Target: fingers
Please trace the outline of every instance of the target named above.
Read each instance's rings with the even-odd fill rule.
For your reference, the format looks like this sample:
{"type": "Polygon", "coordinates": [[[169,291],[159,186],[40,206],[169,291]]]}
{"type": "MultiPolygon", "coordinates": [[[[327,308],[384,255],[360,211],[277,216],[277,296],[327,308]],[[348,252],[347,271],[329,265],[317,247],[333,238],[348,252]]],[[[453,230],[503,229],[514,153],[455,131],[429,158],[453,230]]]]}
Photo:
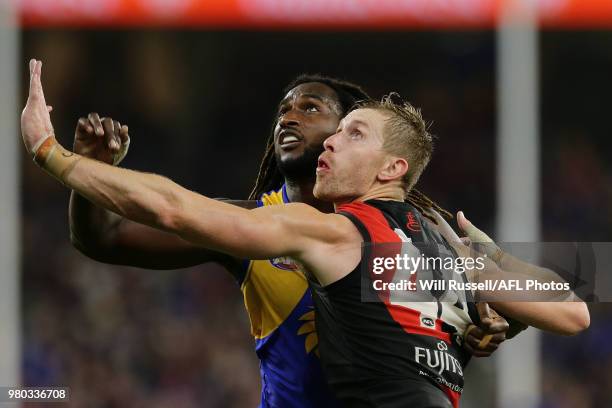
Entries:
{"type": "Polygon", "coordinates": [[[465,216],[462,210],[457,213],[457,222],[462,231],[467,232],[471,225],[471,223],[465,216]]]}
{"type": "Polygon", "coordinates": [[[40,124],[42,125],[44,129],[40,129],[45,133],[49,133],[53,131],[53,129],[49,114],[52,108],[46,104],[41,80],[42,62],[35,59],[31,59],[29,64],[30,70],[30,86],[28,98],[26,105],[30,112],[35,113],[38,119],[42,121],[40,124]]]}
{"type": "Polygon", "coordinates": [[[40,78],[41,72],[42,62],[31,58],[29,65],[30,71],[30,86],[28,99],[28,103],[43,103],[46,107],[46,103],[44,103],[44,95],[40,78]]]}
{"type": "Polygon", "coordinates": [[[464,339],[464,347],[472,354],[477,357],[484,357],[489,355],[493,352],[498,349],[499,346],[506,338],[505,332],[493,334],[487,345],[483,348],[479,347],[483,338],[488,334],[478,327],[474,327],[464,339]]]}
{"type": "Polygon", "coordinates": [[[481,350],[477,348],[475,348],[471,345],[465,342],[464,347],[473,357],[488,357],[496,350],[492,349],[481,350]]]}
{"type": "Polygon", "coordinates": [[[460,238],[453,229],[443,217],[437,212],[432,210],[431,213],[435,219],[437,223],[434,227],[438,230],[439,233],[450,243],[456,243],[460,242],[460,238]]]}
{"type": "MultiPolygon", "coordinates": [[[[470,331],[466,337],[466,341],[476,347],[480,344],[481,340],[486,336],[491,334],[487,332],[481,328],[477,326],[470,331]]],[[[493,334],[488,344],[498,344],[506,340],[506,332],[500,332],[493,334]]]]}
{"type": "Polygon", "coordinates": [[[88,118],[80,117],[77,123],[77,132],[82,133],[83,133],[87,136],[93,136],[94,134],[94,129],[88,118]]]}
{"type": "Polygon", "coordinates": [[[471,241],[469,237],[461,237],[460,239],[461,241],[464,245],[469,247],[471,245],[471,241]]]}
{"type": "Polygon", "coordinates": [[[113,120],[110,118],[102,118],[102,124],[104,132],[104,138],[105,143],[111,151],[115,152],[119,151],[120,147],[120,142],[115,137],[115,131],[114,127],[115,127],[113,120]]]}
{"type": "Polygon", "coordinates": [[[121,135],[121,125],[118,121],[114,120],[113,119],[114,140],[116,144],[118,149],[120,148],[122,143],[121,135]]]}
{"type": "Polygon", "coordinates": [[[35,72],[36,60],[32,59],[29,62],[30,84],[29,91],[29,95],[28,100],[35,98],[36,94],[35,76],[35,72]]]}
{"type": "Polygon", "coordinates": [[[45,100],[44,93],[41,80],[42,68],[42,61],[38,61],[36,64],[35,68],[34,83],[35,81],[36,92],[41,104],[42,105],[46,107],[47,106],[45,100]]]}
{"type": "Polygon", "coordinates": [[[104,130],[103,128],[101,119],[98,113],[91,113],[88,115],[88,119],[95,132],[96,136],[100,137],[104,136],[104,130]]]}
{"type": "Polygon", "coordinates": [[[129,130],[127,125],[123,125],[120,129],[119,135],[122,144],[125,144],[129,142],[129,135],[128,130],[129,130]]]}
{"type": "Polygon", "coordinates": [[[492,319],[490,318],[482,318],[480,326],[484,332],[488,334],[503,333],[507,332],[509,328],[509,323],[503,318],[492,319]]]}

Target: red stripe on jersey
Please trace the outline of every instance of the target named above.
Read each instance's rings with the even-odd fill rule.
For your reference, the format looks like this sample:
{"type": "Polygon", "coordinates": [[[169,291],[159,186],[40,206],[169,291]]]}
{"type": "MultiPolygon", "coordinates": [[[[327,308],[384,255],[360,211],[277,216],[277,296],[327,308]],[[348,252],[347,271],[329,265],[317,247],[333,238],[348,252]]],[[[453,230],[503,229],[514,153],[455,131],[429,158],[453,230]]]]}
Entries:
{"type": "Polygon", "coordinates": [[[390,229],[388,222],[380,210],[374,207],[361,202],[353,202],[351,203],[342,205],[337,208],[337,212],[347,212],[352,214],[359,219],[369,232],[371,242],[376,243],[401,243],[401,239],[399,237],[394,231],[390,229]]]}
{"type": "Polygon", "coordinates": [[[440,385],[440,387],[450,400],[453,406],[453,408],[459,408],[459,402],[461,395],[461,394],[447,387],[443,386],[440,385]]]}
{"type": "MultiPolygon", "coordinates": [[[[346,212],[351,214],[358,218],[368,231],[372,243],[397,244],[395,245],[386,245],[382,248],[376,249],[376,256],[393,257],[401,252],[401,248],[402,242],[399,236],[391,229],[387,220],[379,209],[361,202],[351,202],[353,203],[341,205],[337,208],[337,212],[346,212]]],[[[389,291],[378,291],[379,296],[384,303],[391,316],[403,329],[407,333],[434,337],[451,344],[450,334],[441,330],[442,322],[440,319],[435,319],[435,328],[429,328],[421,326],[421,312],[401,305],[393,304],[389,301],[389,291]]],[[[386,282],[392,282],[395,268],[392,268],[379,275],[371,275],[386,282]]],[[[369,270],[373,271],[372,265],[373,259],[368,259],[369,270]]]]}

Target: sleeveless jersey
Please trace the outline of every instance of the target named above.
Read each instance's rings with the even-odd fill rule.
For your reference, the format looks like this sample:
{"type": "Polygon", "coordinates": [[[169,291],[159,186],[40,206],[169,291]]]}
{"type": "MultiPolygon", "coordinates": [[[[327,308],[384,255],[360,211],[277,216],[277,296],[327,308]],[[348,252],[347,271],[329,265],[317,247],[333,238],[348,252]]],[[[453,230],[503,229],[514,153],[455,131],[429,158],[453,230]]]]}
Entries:
{"type": "MultiPolygon", "coordinates": [[[[241,287],[245,305],[250,319],[252,335],[255,339],[257,355],[260,361],[261,387],[261,408],[322,408],[338,406],[331,394],[326,383],[321,369],[318,350],[318,338],[315,328],[313,299],[304,274],[290,258],[277,258],[269,260],[249,260],[241,287]]],[[[281,189],[263,194],[258,201],[258,206],[289,204],[284,184],[281,189]]]]}
{"type": "MultiPolygon", "coordinates": [[[[469,359],[469,354],[463,349],[461,336],[468,325],[480,319],[469,294],[453,303],[442,301],[448,293],[431,293],[430,301],[399,301],[389,292],[374,291],[372,285],[376,277],[369,268],[373,257],[373,245],[384,243],[382,253],[391,256],[410,249],[414,256],[447,257],[454,261],[455,254],[451,247],[422,217],[416,209],[406,203],[394,201],[369,200],[339,206],[336,212],[349,218],[363,236],[364,246],[360,263],[351,273],[324,288],[316,282],[312,282],[317,319],[316,324],[320,342],[320,352],[323,368],[331,389],[342,404],[348,407],[458,407],[458,400],[463,387],[463,370],[469,359]],[[364,301],[364,293],[378,301],[364,301]]],[[[384,281],[391,282],[398,271],[393,267],[384,281]]],[[[460,280],[466,281],[462,275],[458,275],[460,280]]]]}

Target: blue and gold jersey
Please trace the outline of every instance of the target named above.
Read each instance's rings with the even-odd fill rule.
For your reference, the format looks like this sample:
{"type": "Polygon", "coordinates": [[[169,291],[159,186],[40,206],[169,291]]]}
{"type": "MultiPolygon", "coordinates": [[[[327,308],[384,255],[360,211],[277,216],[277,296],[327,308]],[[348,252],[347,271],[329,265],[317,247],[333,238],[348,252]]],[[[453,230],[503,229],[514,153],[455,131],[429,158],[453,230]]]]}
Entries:
{"type": "MultiPolygon", "coordinates": [[[[261,408],[273,407],[278,408],[334,407],[338,406],[329,391],[322,373],[318,356],[318,339],[315,329],[313,302],[307,280],[297,264],[289,258],[277,258],[269,260],[252,260],[248,262],[246,273],[241,286],[245,305],[250,318],[251,330],[256,342],[256,353],[260,360],[260,370],[262,381],[261,408]]],[[[257,206],[281,205],[289,202],[284,185],[280,190],[262,194],[257,206]]]]}

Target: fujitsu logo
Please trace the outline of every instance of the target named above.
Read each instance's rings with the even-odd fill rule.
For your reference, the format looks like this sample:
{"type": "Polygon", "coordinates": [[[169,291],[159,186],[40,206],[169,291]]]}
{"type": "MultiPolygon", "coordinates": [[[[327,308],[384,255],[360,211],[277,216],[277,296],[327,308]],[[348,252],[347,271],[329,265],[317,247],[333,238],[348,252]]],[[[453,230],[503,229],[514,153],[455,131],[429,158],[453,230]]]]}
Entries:
{"type": "Polygon", "coordinates": [[[411,231],[415,232],[419,232],[421,231],[421,227],[419,223],[411,210],[407,214],[407,228],[411,231]]]}
{"type": "Polygon", "coordinates": [[[440,341],[437,345],[438,350],[431,350],[427,348],[419,347],[415,347],[415,361],[421,365],[430,367],[440,375],[445,371],[456,373],[463,377],[463,373],[461,363],[454,357],[445,351],[448,350],[448,346],[444,341],[440,341]]]}

